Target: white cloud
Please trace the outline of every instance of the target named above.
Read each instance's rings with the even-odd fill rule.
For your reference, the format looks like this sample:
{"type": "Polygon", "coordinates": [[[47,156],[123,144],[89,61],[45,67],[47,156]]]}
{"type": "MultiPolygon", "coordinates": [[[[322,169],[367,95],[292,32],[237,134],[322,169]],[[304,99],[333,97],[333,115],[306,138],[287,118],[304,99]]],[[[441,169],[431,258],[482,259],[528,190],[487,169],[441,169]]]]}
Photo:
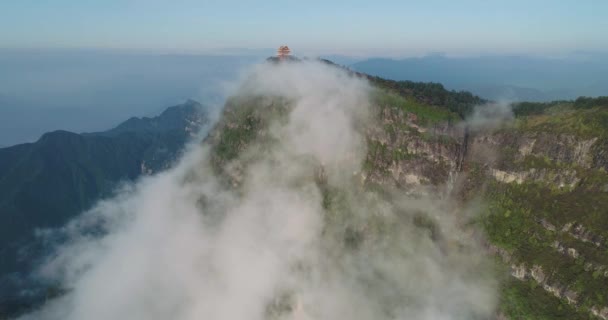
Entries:
{"type": "Polygon", "coordinates": [[[235,189],[225,187],[210,166],[210,146],[195,145],[174,169],[143,180],[117,197],[103,202],[61,231],[70,235],[70,239],[42,269],[49,278],[58,279],[69,292],[22,319],[219,319],[469,319],[474,316],[490,316],[494,307],[494,284],[476,245],[469,235],[455,228],[456,216],[429,199],[412,200],[396,194],[382,196],[364,190],[352,174],[359,171],[365,155],[364,129],[371,122],[367,83],[338,69],[315,62],[258,65],[243,77],[237,93],[287,97],[292,108],[286,121],[272,123],[269,133],[275,143],[263,152],[254,144],[242,154],[255,154],[252,158],[234,160],[242,170],[241,185],[235,189]],[[88,236],[82,232],[100,224],[106,231],[103,236],[88,236]],[[326,179],[322,189],[316,177],[322,165],[326,179]],[[331,191],[332,205],[324,209],[323,194],[331,191]]]}

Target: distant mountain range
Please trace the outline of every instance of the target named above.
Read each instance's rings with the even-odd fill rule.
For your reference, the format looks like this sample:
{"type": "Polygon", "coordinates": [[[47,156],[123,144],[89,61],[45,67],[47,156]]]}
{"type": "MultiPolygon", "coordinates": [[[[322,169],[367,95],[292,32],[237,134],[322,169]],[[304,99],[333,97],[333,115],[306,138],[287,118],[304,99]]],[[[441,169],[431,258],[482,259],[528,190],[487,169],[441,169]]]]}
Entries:
{"type": "MultiPolygon", "coordinates": [[[[212,105],[220,105],[224,100],[230,84],[235,82],[241,71],[275,53],[275,48],[254,50],[234,48],[199,54],[163,54],[151,52],[127,52],[119,50],[43,49],[0,49],[0,145],[9,146],[17,143],[32,142],[45,132],[61,129],[77,132],[103,130],[133,115],[144,116],[155,115],[163,107],[174,104],[187,98],[194,98],[212,105]]],[[[450,90],[466,90],[488,99],[542,101],[608,94],[608,54],[575,53],[565,58],[556,59],[525,56],[489,56],[460,58],[432,55],[419,58],[393,59],[339,55],[321,55],[331,61],[366,73],[396,80],[409,80],[441,83],[450,90]]]]}
{"type": "Polygon", "coordinates": [[[255,56],[251,55],[189,54],[165,54],[150,52],[129,52],[118,50],[93,49],[89,50],[69,49],[0,49],[0,145],[8,146],[20,143],[33,142],[44,133],[60,129],[76,132],[88,132],[104,130],[132,116],[157,116],[166,106],[178,104],[189,97],[213,106],[223,102],[227,84],[235,82],[243,68],[264,60],[267,55],[255,56]]]}
{"type": "Polygon", "coordinates": [[[549,58],[525,56],[489,56],[456,58],[439,55],[433,55],[417,58],[410,58],[398,60],[381,58],[375,58],[353,63],[350,67],[357,71],[394,80],[405,80],[443,83],[448,89],[467,90],[486,99],[516,101],[544,101],[574,99],[579,96],[600,96],[608,94],[608,80],[605,76],[608,72],[608,55],[596,54],[580,55],[563,58],[549,58]]]}
{"type": "Polygon", "coordinates": [[[182,104],[170,107],[157,117],[149,118],[132,118],[109,130],[101,132],[79,134],[66,131],[55,131],[44,134],[38,141],[0,149],[0,314],[11,313],[28,304],[31,299],[42,298],[29,287],[25,297],[19,293],[23,288],[22,282],[33,265],[38,255],[32,232],[37,229],[59,227],[78,214],[88,209],[99,199],[110,195],[121,181],[133,181],[142,175],[153,173],[170,166],[178,157],[186,142],[208,123],[208,110],[196,101],[190,100],[182,104]]]}

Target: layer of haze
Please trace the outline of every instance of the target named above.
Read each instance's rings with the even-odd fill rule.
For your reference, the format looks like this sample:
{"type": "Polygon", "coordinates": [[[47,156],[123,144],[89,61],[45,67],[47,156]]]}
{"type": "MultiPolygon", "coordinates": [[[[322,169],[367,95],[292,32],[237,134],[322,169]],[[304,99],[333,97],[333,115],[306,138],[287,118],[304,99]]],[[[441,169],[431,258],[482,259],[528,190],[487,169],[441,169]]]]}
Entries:
{"type": "MultiPolygon", "coordinates": [[[[274,54],[274,49],[260,50],[234,49],[217,51],[215,55],[173,54],[162,54],[150,52],[111,50],[0,50],[0,143],[0,147],[37,140],[43,133],[59,129],[80,132],[98,131],[108,129],[133,116],[149,116],[158,114],[166,107],[180,103],[188,99],[194,99],[206,105],[215,105],[223,101],[227,84],[235,80],[239,70],[274,54]]],[[[449,89],[466,90],[487,99],[517,101],[546,101],[587,96],[608,95],[608,54],[577,53],[559,57],[503,56],[454,57],[439,55],[396,60],[334,55],[323,56],[339,64],[347,65],[356,70],[390,79],[439,82],[449,89]]],[[[295,54],[302,55],[298,48],[294,48],[295,54]]]]}
{"type": "Polygon", "coordinates": [[[435,54],[417,58],[395,59],[374,58],[354,63],[351,67],[355,70],[389,79],[429,82],[439,82],[449,89],[469,91],[486,99],[518,101],[548,101],[574,99],[580,96],[597,96],[608,95],[608,54],[578,52],[552,57],[517,55],[506,56],[502,55],[463,57],[451,57],[440,54],[435,54]]]}
{"type": "Polygon", "coordinates": [[[166,108],[183,102],[188,99],[194,99],[206,105],[215,105],[223,101],[225,89],[224,84],[235,80],[239,70],[261,60],[267,56],[199,55],[169,55],[135,52],[92,50],[0,50],[0,147],[37,140],[43,133],[59,129],[77,132],[89,132],[106,130],[134,116],[155,116],[166,108]]]}
{"type": "MultiPolygon", "coordinates": [[[[257,65],[245,75],[236,92],[240,98],[264,97],[256,107],[260,113],[282,101],[289,113],[270,122],[268,128],[258,133],[263,139],[240,151],[240,156],[222,166],[236,184],[225,185],[226,178],[212,168],[209,145],[196,143],[174,169],[143,180],[95,208],[59,231],[69,239],[41,269],[41,273],[65,289],[66,293],[22,319],[177,319],[232,319],[472,319],[487,318],[494,313],[496,284],[470,233],[459,229],[458,217],[442,199],[433,196],[408,198],[402,194],[391,196],[365,190],[361,166],[366,153],[365,129],[375,124],[369,98],[370,87],[364,80],[347,75],[344,71],[318,63],[306,63],[257,65]]],[[[220,122],[220,126],[234,126],[229,122],[220,122]]]]}

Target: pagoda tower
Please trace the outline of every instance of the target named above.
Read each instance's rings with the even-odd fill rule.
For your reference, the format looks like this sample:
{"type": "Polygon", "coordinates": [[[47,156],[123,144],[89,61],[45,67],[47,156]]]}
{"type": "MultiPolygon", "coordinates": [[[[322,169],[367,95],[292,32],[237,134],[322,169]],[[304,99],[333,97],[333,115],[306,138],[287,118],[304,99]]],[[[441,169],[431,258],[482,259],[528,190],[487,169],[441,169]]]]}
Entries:
{"type": "Polygon", "coordinates": [[[280,46],[277,51],[277,57],[282,60],[290,56],[291,51],[288,46],[284,45],[282,46],[280,46]]]}

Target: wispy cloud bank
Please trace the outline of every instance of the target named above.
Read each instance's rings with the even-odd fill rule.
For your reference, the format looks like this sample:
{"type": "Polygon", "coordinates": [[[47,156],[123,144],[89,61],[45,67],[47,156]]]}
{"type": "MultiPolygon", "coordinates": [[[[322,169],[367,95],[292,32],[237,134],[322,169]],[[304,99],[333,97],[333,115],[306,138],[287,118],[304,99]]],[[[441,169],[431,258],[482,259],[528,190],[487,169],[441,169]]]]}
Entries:
{"type": "Polygon", "coordinates": [[[62,230],[70,239],[41,270],[47,277],[58,280],[69,291],[23,319],[344,319],[468,319],[490,315],[494,309],[494,281],[472,237],[458,228],[457,216],[435,199],[411,199],[394,192],[370,192],[361,185],[360,173],[366,150],[364,129],[373,123],[367,83],[338,69],[315,62],[258,65],[243,77],[236,94],[286,98],[288,115],[270,123],[264,144],[253,142],[225,167],[230,174],[238,174],[239,186],[229,187],[213,168],[210,144],[195,145],[173,170],[143,180],[113,199],[104,201],[62,230]]]}

